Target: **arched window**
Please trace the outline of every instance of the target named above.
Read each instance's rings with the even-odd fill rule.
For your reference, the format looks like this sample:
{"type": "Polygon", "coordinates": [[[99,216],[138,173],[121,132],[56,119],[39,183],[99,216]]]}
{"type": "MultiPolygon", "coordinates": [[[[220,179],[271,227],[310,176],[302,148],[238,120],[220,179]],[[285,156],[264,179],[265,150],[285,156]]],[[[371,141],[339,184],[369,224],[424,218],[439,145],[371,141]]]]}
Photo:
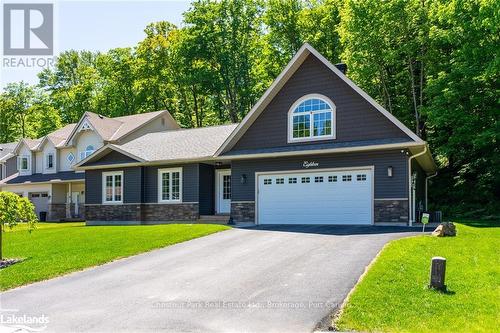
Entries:
{"type": "Polygon", "coordinates": [[[311,94],[303,97],[296,101],[292,106],[288,114],[289,121],[288,130],[288,141],[291,142],[315,140],[328,139],[335,139],[335,106],[332,101],[325,96],[317,94],[311,94]]]}
{"type": "Polygon", "coordinates": [[[93,145],[88,145],[85,149],[85,150],[80,152],[80,160],[82,160],[94,153],[95,150],[93,145]]]}

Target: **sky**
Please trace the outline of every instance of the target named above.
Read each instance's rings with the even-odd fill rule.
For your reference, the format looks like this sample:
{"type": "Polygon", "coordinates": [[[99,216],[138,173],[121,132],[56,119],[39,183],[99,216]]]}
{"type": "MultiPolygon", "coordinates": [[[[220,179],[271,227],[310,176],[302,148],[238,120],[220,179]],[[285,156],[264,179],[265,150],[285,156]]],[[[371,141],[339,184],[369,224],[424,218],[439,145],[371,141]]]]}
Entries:
{"type": "MultiPolygon", "coordinates": [[[[141,1],[113,0],[109,1],[81,0],[61,0],[57,1],[49,0],[44,1],[32,0],[1,0],[2,5],[6,3],[55,3],[54,12],[54,34],[55,54],[68,50],[106,51],[113,48],[134,46],[145,37],[143,30],[151,22],[166,20],[180,27],[182,20],[182,13],[189,9],[190,1],[171,1],[167,0],[161,1],[141,1]]],[[[33,84],[38,82],[37,74],[41,69],[0,68],[0,86],[2,87],[11,82],[23,81],[33,84]]]]}

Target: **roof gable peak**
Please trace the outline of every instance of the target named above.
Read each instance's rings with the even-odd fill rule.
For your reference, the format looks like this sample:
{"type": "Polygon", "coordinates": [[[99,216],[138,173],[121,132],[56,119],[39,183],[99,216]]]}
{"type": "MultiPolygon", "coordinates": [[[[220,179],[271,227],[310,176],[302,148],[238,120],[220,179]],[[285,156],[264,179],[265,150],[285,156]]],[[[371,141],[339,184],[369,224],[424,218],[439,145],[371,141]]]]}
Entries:
{"type": "Polygon", "coordinates": [[[287,65],[244,118],[239,125],[221,146],[214,156],[218,156],[230,150],[238,141],[283,87],[307,58],[308,56],[312,55],[316,58],[370,104],[379,112],[406,134],[414,141],[418,143],[424,143],[424,141],[402,123],[389,112],[385,109],[344,74],[334,65],[309,44],[304,43],[287,65]]]}

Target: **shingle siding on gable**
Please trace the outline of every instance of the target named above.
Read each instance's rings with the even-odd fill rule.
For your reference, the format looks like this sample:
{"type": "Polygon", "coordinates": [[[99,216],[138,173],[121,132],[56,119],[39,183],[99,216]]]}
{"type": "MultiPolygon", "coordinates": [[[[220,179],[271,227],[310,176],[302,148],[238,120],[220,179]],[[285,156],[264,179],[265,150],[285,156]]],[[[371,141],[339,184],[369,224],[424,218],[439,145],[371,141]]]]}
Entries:
{"type": "Polygon", "coordinates": [[[410,141],[409,137],[330,70],[313,55],[309,55],[308,57],[242,137],[231,150],[236,150],[271,147],[277,147],[289,145],[287,141],[288,112],[293,103],[304,95],[315,93],[324,95],[330,98],[336,106],[336,140],[324,140],[316,142],[294,143],[294,145],[312,145],[327,142],[343,142],[365,140],[371,140],[391,138],[404,138],[410,141]]]}

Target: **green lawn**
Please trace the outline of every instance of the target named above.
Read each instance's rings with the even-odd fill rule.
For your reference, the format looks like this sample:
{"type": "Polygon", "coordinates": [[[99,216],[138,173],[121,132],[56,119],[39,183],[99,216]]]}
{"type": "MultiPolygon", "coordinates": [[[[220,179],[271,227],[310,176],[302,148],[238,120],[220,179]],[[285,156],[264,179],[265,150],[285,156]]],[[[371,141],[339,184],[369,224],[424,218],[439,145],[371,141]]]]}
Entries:
{"type": "Polygon", "coordinates": [[[390,243],[386,246],[369,271],[355,289],[335,326],[340,330],[351,330],[385,332],[497,332],[500,322],[500,224],[471,223],[457,224],[458,237],[437,238],[425,235],[397,240],[390,243]],[[430,260],[432,256],[442,256],[447,259],[446,284],[448,288],[448,294],[427,289],[429,276],[430,260]]]}
{"type": "Polygon", "coordinates": [[[22,225],[4,233],[4,258],[26,258],[23,262],[12,265],[0,271],[0,290],[3,290],[30,283],[50,278],[70,272],[105,263],[120,258],[163,247],[224,230],[230,227],[217,225],[174,224],[147,226],[106,226],[88,227],[81,223],[39,223],[36,230],[30,233],[22,225]]]}

